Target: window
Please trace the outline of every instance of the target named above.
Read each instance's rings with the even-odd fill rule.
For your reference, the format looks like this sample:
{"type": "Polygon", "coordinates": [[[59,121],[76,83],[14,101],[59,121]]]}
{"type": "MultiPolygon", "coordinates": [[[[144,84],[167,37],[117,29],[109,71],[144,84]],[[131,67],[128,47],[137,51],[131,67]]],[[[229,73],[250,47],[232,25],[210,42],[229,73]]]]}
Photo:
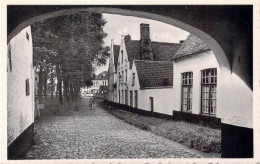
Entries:
{"type": "Polygon", "coordinates": [[[124,90],[120,91],[122,92],[121,96],[122,94],[122,105],[124,102],[124,90]]]}
{"type": "Polygon", "coordinates": [[[216,114],[216,104],[217,98],[216,100],[217,88],[217,69],[215,68],[211,69],[202,70],[201,87],[201,93],[202,91],[201,100],[202,113],[209,114],[216,114]]]}
{"type": "Polygon", "coordinates": [[[126,68],[125,73],[126,77],[125,82],[127,82],[127,70],[126,68]]]}
{"type": "Polygon", "coordinates": [[[130,91],[130,106],[133,106],[133,91],[130,91]]]}
{"type": "Polygon", "coordinates": [[[133,73],[132,76],[132,86],[136,85],[135,84],[135,73],[133,73]]]}
{"type": "Polygon", "coordinates": [[[191,111],[192,109],[192,91],[193,77],[193,73],[191,72],[185,72],[187,73],[182,73],[182,96],[181,103],[182,103],[181,107],[182,111],[191,111]]]}
{"type": "Polygon", "coordinates": [[[29,42],[29,35],[26,31],[26,37],[29,42]]]}
{"type": "Polygon", "coordinates": [[[123,50],[121,50],[121,60],[123,64],[123,50]]]}
{"type": "Polygon", "coordinates": [[[120,90],[118,90],[118,96],[119,94],[118,98],[119,98],[118,102],[120,103],[120,90]]]}
{"type": "Polygon", "coordinates": [[[150,109],[152,113],[154,110],[154,102],[153,97],[149,97],[149,103],[150,101],[149,105],[150,103],[150,109]]]}
{"type": "Polygon", "coordinates": [[[124,82],[124,71],[122,71],[122,82],[124,82]]]}
{"type": "Polygon", "coordinates": [[[25,84],[26,92],[26,96],[30,95],[30,88],[29,83],[29,79],[26,79],[25,84]]]}
{"type": "Polygon", "coordinates": [[[135,106],[137,109],[138,105],[138,91],[135,91],[135,106]]]}
{"type": "MultiPolygon", "coordinates": [[[[11,50],[11,46],[8,46],[8,53],[9,67],[11,73],[12,71],[12,63],[11,50]]],[[[7,70],[8,70],[8,69],[7,68],[7,70]]]]}
{"type": "Polygon", "coordinates": [[[125,104],[128,105],[128,93],[126,89],[125,92],[125,104]]]}

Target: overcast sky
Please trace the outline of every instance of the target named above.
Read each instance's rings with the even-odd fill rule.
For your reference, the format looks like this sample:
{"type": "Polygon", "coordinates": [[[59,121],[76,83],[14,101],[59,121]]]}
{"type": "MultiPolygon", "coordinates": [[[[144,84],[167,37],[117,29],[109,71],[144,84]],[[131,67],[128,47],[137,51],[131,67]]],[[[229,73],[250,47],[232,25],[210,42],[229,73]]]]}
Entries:
{"type": "MultiPolygon", "coordinates": [[[[127,34],[131,35],[131,39],[134,40],[139,40],[140,38],[140,25],[141,23],[145,23],[150,24],[150,36],[152,41],[165,42],[175,43],[179,43],[180,40],[185,40],[189,34],[189,33],[179,28],[161,22],[148,19],[126,16],[107,14],[103,14],[104,19],[107,21],[106,26],[105,24],[104,30],[108,35],[105,39],[105,45],[110,47],[111,43],[111,39],[114,39],[114,44],[120,45],[122,35],[127,35],[127,34]]],[[[97,74],[98,74],[103,71],[107,71],[108,67],[108,63],[107,61],[107,65],[97,68],[96,73],[97,74]]]]}

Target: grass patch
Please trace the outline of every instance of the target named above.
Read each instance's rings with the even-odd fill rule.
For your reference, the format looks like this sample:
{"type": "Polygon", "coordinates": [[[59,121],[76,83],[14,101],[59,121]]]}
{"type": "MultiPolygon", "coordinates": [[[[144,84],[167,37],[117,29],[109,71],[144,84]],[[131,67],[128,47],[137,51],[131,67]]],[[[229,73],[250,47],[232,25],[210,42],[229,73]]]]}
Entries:
{"type": "Polygon", "coordinates": [[[123,120],[127,123],[131,124],[140,128],[146,130],[150,131],[156,134],[177,142],[182,144],[190,148],[194,149],[199,150],[206,153],[221,153],[221,130],[214,129],[207,127],[202,126],[181,121],[166,120],[158,118],[143,116],[138,115],[130,112],[126,112],[121,110],[106,110],[110,113],[123,120]]]}

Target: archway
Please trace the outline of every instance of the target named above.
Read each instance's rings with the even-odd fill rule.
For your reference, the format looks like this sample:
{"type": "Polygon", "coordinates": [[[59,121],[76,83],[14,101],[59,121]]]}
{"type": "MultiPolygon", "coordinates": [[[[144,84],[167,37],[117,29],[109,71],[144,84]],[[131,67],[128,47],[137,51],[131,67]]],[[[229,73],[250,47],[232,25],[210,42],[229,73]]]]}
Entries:
{"type": "MultiPolygon", "coordinates": [[[[71,14],[74,14],[82,12],[115,14],[122,15],[140,17],[156,20],[178,27],[199,37],[203,40],[214,53],[219,64],[220,68],[221,76],[219,84],[219,93],[223,100],[220,104],[219,108],[221,109],[221,117],[223,125],[230,125],[238,127],[244,127],[241,129],[237,129],[230,132],[230,126],[224,128],[222,137],[227,139],[228,135],[224,133],[232,133],[232,135],[238,135],[245,127],[249,134],[248,137],[252,137],[251,130],[253,126],[252,123],[252,84],[250,80],[250,68],[247,67],[250,65],[250,58],[246,59],[247,57],[252,55],[250,51],[250,46],[248,42],[250,39],[250,35],[244,34],[241,35],[241,40],[233,40],[237,49],[230,48],[231,50],[225,52],[219,43],[208,33],[203,31],[203,28],[199,29],[193,26],[194,22],[193,20],[189,20],[185,23],[176,19],[171,16],[167,17],[165,15],[152,12],[137,11],[130,7],[129,9],[125,8],[114,8],[109,6],[101,7],[72,7],[68,9],[58,9],[55,11],[35,16],[25,20],[13,29],[8,36],[8,42],[20,31],[24,28],[32,24],[48,18],[71,14]],[[242,44],[247,43],[245,48],[238,48],[242,44]],[[246,55],[242,56],[240,55],[246,52],[246,55]],[[233,54],[229,54],[232,50],[233,54]],[[190,24],[186,23],[190,21],[190,24]],[[247,98],[244,98],[245,94],[247,98]],[[239,95],[238,97],[233,95],[239,95]],[[241,63],[241,61],[246,60],[241,63]]],[[[225,26],[223,31],[228,32],[227,27],[229,26],[225,26]]],[[[232,37],[231,35],[227,40],[228,43],[232,37]]],[[[228,144],[227,140],[222,142],[228,144]]],[[[234,156],[234,153],[229,156],[234,156]]],[[[227,34],[228,36],[233,34],[227,34]]],[[[248,148],[252,150],[252,147],[248,148]]],[[[237,32],[241,30],[240,28],[237,32]]],[[[223,145],[224,147],[228,145],[223,145]]]]}

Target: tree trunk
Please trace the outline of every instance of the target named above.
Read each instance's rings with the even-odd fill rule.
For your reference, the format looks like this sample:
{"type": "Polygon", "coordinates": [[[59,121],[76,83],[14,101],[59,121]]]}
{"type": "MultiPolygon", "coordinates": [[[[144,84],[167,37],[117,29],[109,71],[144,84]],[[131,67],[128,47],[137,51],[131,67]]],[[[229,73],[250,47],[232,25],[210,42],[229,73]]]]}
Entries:
{"type": "Polygon", "coordinates": [[[44,92],[45,100],[47,98],[47,94],[48,90],[47,86],[48,74],[48,70],[47,68],[44,72],[43,81],[44,88],[44,92]]]}
{"type": "Polygon", "coordinates": [[[39,77],[38,90],[38,95],[39,103],[42,103],[42,99],[43,85],[43,69],[40,65],[39,73],[39,77]]]}
{"type": "Polygon", "coordinates": [[[63,104],[62,89],[62,81],[61,74],[59,66],[59,64],[56,65],[57,77],[57,85],[59,97],[59,103],[62,104],[63,104]]]}
{"type": "Polygon", "coordinates": [[[69,104],[68,91],[69,85],[68,81],[68,77],[66,77],[63,81],[64,86],[63,84],[64,90],[64,99],[65,109],[68,110],[68,102],[69,104]]]}
{"type": "Polygon", "coordinates": [[[71,97],[71,101],[74,101],[74,96],[73,85],[74,84],[70,83],[70,89],[71,97]]]}
{"type": "Polygon", "coordinates": [[[51,80],[50,78],[51,84],[51,98],[53,99],[54,86],[53,73],[53,69],[51,72],[51,80]]]}

